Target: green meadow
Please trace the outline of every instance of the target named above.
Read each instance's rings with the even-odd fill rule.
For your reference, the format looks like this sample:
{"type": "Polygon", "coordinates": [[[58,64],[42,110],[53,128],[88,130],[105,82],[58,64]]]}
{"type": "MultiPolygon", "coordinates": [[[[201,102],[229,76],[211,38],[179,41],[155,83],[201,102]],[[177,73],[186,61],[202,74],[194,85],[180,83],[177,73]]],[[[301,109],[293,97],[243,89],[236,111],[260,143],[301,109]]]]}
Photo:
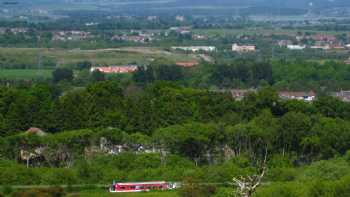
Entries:
{"type": "Polygon", "coordinates": [[[35,69],[0,69],[0,79],[19,80],[25,80],[36,79],[40,78],[43,79],[47,79],[51,78],[53,69],[39,69],[41,70],[35,69]]]}
{"type": "Polygon", "coordinates": [[[95,191],[84,191],[76,193],[72,193],[67,196],[72,197],[115,197],[177,197],[179,196],[177,192],[176,191],[164,192],[151,192],[133,193],[110,193],[107,191],[101,190],[97,190],[95,191]]]}

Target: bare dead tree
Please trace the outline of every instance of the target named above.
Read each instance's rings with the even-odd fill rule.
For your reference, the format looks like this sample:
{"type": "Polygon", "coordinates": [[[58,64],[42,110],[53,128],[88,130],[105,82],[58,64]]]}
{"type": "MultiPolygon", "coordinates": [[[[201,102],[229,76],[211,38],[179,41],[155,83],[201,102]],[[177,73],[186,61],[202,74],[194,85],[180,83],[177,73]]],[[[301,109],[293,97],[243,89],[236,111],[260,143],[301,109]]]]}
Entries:
{"type": "Polygon", "coordinates": [[[266,166],[267,154],[267,150],[266,148],[265,156],[264,160],[260,168],[260,173],[255,175],[249,176],[241,176],[238,178],[233,178],[233,183],[236,187],[236,194],[241,197],[251,197],[259,186],[261,185],[263,177],[265,176],[266,171],[267,167],[266,166]]]}

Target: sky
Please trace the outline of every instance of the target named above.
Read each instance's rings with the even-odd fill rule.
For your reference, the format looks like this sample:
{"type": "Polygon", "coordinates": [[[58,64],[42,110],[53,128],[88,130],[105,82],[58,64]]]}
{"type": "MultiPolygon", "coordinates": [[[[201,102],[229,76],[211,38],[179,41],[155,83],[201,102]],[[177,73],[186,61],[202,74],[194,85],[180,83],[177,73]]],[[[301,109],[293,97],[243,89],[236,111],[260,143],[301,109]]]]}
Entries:
{"type": "MultiPolygon", "coordinates": [[[[211,5],[238,5],[265,6],[276,5],[290,7],[298,7],[314,5],[315,6],[337,6],[350,5],[350,0],[170,0],[175,1],[179,4],[188,5],[196,5],[200,4],[211,5]]],[[[48,2],[52,3],[61,1],[62,2],[82,2],[87,1],[99,3],[98,2],[124,2],[147,1],[153,1],[151,0],[31,0],[29,1],[39,3],[48,2]]],[[[12,1],[27,2],[30,0],[0,0],[4,2],[7,1],[12,1]]],[[[167,2],[168,0],[162,0],[167,2]]]]}

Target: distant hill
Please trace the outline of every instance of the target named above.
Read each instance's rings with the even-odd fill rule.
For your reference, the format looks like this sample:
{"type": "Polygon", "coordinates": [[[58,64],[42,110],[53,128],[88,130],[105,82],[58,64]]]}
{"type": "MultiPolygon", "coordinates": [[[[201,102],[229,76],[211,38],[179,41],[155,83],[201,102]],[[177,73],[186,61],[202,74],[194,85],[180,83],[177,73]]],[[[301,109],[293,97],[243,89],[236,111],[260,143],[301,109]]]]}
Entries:
{"type": "Polygon", "coordinates": [[[204,15],[206,14],[213,15],[220,14],[222,15],[236,13],[236,7],[239,7],[239,13],[249,15],[263,15],[267,14],[298,15],[307,13],[309,9],[316,11],[332,8],[341,7],[350,7],[350,0],[29,0],[0,0],[0,2],[5,2],[14,1],[18,2],[18,6],[27,7],[35,7],[44,6],[56,10],[63,10],[65,6],[70,8],[70,4],[75,4],[74,9],[81,9],[95,7],[100,10],[104,9],[105,10],[114,11],[120,13],[124,12],[141,14],[142,13],[148,14],[169,13],[188,13],[190,8],[192,14],[204,15]],[[78,5],[81,4],[81,8],[78,5]],[[274,8],[279,8],[278,10],[274,8]]]}
{"type": "MultiPolygon", "coordinates": [[[[211,5],[216,6],[222,5],[239,6],[273,6],[295,8],[304,8],[311,5],[317,7],[327,7],[350,6],[350,0],[164,0],[164,2],[172,2],[169,4],[175,4],[179,6],[195,6],[202,5],[209,6],[211,5]]],[[[129,2],[144,2],[148,0],[30,0],[32,1],[24,0],[0,0],[0,2],[11,1],[15,1],[26,4],[33,4],[31,5],[40,4],[44,4],[51,3],[49,4],[65,3],[69,4],[70,3],[84,3],[88,2],[93,3],[93,2],[98,3],[102,2],[104,3],[109,2],[113,3],[124,2],[122,3],[129,2]]],[[[156,2],[157,0],[152,0],[156,2]]],[[[163,0],[158,0],[160,2],[163,0]]],[[[153,1],[149,0],[147,1],[153,1]]]]}
{"type": "Polygon", "coordinates": [[[310,5],[318,7],[329,7],[346,6],[350,6],[350,0],[189,0],[177,0],[178,4],[187,5],[223,5],[244,6],[277,6],[295,8],[305,8],[305,6],[310,6],[310,5]]]}

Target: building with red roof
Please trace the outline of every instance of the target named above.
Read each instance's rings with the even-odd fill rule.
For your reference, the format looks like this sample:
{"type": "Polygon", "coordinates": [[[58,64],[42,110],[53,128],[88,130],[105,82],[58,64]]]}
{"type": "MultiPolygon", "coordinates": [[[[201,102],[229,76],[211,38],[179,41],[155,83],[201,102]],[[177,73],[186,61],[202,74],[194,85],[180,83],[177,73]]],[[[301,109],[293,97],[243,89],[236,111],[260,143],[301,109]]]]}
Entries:
{"type": "Polygon", "coordinates": [[[103,73],[110,74],[119,74],[128,73],[132,73],[136,71],[137,71],[138,67],[137,65],[125,65],[123,66],[116,66],[98,67],[93,67],[89,70],[92,72],[96,71],[97,70],[103,73]]]}
{"type": "Polygon", "coordinates": [[[186,61],[176,62],[176,65],[179,66],[183,67],[188,68],[195,66],[199,64],[199,62],[194,60],[195,61],[186,61]]]}

